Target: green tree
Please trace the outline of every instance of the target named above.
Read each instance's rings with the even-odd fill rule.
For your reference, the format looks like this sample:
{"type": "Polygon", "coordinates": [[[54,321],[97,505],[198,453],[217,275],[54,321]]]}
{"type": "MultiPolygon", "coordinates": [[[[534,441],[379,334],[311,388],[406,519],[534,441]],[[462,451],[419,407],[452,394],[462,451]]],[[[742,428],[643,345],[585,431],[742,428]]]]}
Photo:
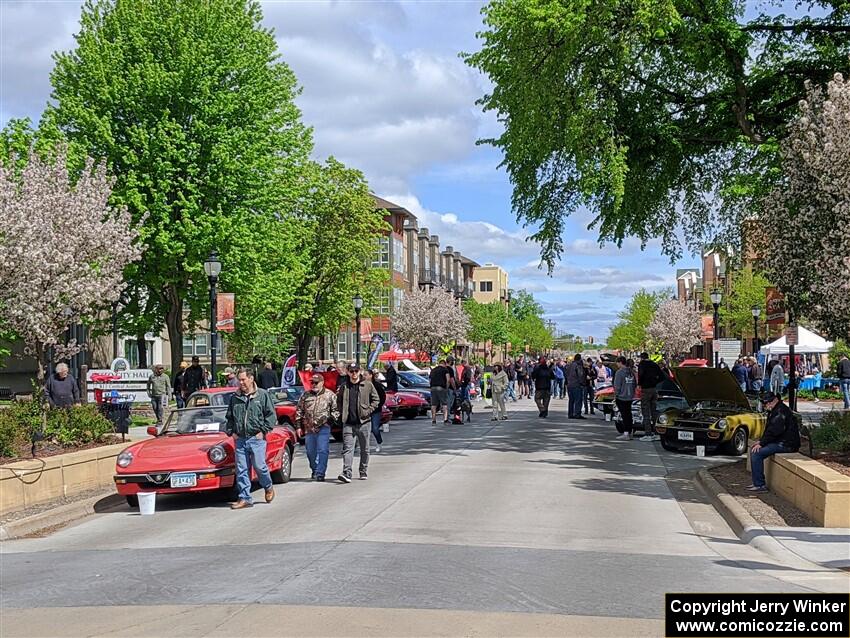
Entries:
{"type": "Polygon", "coordinates": [[[470,65],[486,74],[494,87],[479,102],[504,122],[504,131],[498,138],[483,140],[502,150],[506,169],[514,186],[512,202],[518,219],[539,228],[533,237],[543,245],[542,257],[551,265],[563,249],[562,234],[566,217],[582,205],[594,210],[600,240],[620,241],[625,237],[662,238],[665,252],[676,256],[681,250],[678,230],[684,220],[692,248],[701,248],[708,236],[736,234],[740,218],[766,189],[761,177],[775,174],[778,144],[805,93],[805,82],[824,84],[835,71],[847,70],[850,56],[850,12],[845,1],[809,0],[796,17],[763,13],[750,17],[747,3],[737,0],[494,0],[485,7],[481,51],[464,56],[470,65]]]}
{"type": "Polygon", "coordinates": [[[363,175],[331,158],[322,166],[313,164],[307,195],[293,220],[293,231],[298,239],[297,256],[304,274],[293,288],[294,295],[286,310],[293,318],[292,331],[300,363],[306,363],[307,352],[313,337],[334,333],[343,322],[352,321],[354,314],[352,299],[358,293],[364,297],[364,308],[370,305],[369,293],[388,284],[389,273],[383,269],[369,267],[376,240],[381,233],[390,230],[376,206],[363,175]]]}
{"type": "Polygon", "coordinates": [[[116,180],[111,203],[127,207],[136,223],[145,216],[140,239],[148,246],[141,261],[125,269],[130,302],[122,314],[122,330],[131,335],[168,328],[172,361],[181,360],[183,329],[207,314],[207,285],[202,264],[212,250],[218,250],[224,264],[220,282],[222,289],[241,294],[239,284],[257,255],[250,247],[263,245],[269,222],[290,216],[300,185],[297,179],[311,149],[311,131],[302,125],[294,100],[298,90],[292,70],[279,59],[274,34],[263,26],[259,2],[252,0],[86,0],[73,51],[55,54],[52,99],[41,122],[45,130],[58,130],[76,147],[98,160],[104,159],[116,180]]]}
{"type": "Polygon", "coordinates": [[[611,329],[607,342],[608,348],[630,351],[634,351],[646,349],[651,340],[647,331],[659,305],[670,297],[670,293],[666,291],[652,293],[642,289],[634,294],[627,307],[618,314],[619,321],[611,329]]]}
{"type": "Polygon", "coordinates": [[[509,323],[509,337],[511,345],[514,350],[525,351],[526,346],[530,352],[540,353],[552,348],[553,338],[540,315],[531,314],[520,319],[513,316],[509,323]]]}
{"type": "Polygon", "coordinates": [[[743,339],[753,337],[753,323],[752,308],[757,305],[761,310],[760,330],[763,330],[763,322],[766,315],[766,295],[765,291],[771,284],[762,273],[753,271],[751,267],[745,267],[733,275],[731,291],[728,301],[721,304],[719,311],[721,324],[725,327],[727,334],[739,336],[743,339]]]}
{"type": "Polygon", "coordinates": [[[829,371],[833,376],[837,374],[837,369],[838,363],[842,354],[846,355],[850,358],[850,342],[840,339],[836,339],[828,355],[829,359],[829,371]]]}
{"type": "Polygon", "coordinates": [[[509,341],[509,315],[504,305],[500,301],[495,301],[485,304],[480,303],[473,299],[464,302],[464,310],[469,317],[471,329],[467,337],[475,346],[491,341],[493,351],[509,341]]]}
{"type": "Polygon", "coordinates": [[[542,316],[543,312],[543,308],[535,299],[533,295],[524,289],[511,291],[510,304],[510,311],[512,316],[517,319],[522,319],[531,315],[542,316]]]}

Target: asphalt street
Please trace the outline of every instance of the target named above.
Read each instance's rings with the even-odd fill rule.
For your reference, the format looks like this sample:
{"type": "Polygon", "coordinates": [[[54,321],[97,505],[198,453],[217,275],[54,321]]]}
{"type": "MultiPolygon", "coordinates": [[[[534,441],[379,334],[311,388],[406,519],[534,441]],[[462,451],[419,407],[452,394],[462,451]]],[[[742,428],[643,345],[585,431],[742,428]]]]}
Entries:
{"type": "MultiPolygon", "coordinates": [[[[429,419],[393,421],[382,452],[372,456],[368,481],[314,483],[305,458],[296,454],[292,482],[278,488],[275,502],[232,512],[225,503],[203,496],[159,497],[155,516],[145,517],[123,505],[44,537],[4,542],[1,547],[2,636],[47,635],[661,635],[665,592],[783,592],[830,589],[834,574],[784,563],[741,544],[688,479],[698,467],[730,459],[666,453],[655,443],[614,441],[614,426],[599,419],[566,420],[564,402],[554,401],[548,419],[539,419],[531,401],[509,404],[510,421],[493,423],[478,403],[471,425],[432,426],[429,419]]],[[[341,470],[340,445],[333,443],[329,477],[341,470]]]]}

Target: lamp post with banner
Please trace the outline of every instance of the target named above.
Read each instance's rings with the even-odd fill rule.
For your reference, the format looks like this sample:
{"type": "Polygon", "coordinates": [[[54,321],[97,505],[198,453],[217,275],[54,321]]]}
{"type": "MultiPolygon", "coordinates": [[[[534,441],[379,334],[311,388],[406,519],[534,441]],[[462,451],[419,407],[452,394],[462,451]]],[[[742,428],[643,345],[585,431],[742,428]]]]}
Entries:
{"type": "Polygon", "coordinates": [[[217,280],[221,271],[221,263],[215,251],[213,251],[204,263],[204,268],[208,277],[210,293],[210,335],[211,375],[210,384],[212,388],[217,385],[216,369],[217,359],[217,307],[216,288],[217,280]]]}

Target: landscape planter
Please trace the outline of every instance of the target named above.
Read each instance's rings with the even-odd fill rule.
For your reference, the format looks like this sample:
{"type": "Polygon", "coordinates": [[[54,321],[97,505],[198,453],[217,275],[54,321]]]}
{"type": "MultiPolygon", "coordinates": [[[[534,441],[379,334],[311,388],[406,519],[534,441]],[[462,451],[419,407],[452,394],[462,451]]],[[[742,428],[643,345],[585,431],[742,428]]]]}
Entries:
{"type": "MultiPolygon", "coordinates": [[[[797,453],[776,454],[765,461],[765,475],[769,489],[785,501],[792,504],[820,526],[831,528],[850,528],[850,477],[835,470],[816,460],[797,453]]],[[[750,469],[749,451],[746,466],[750,469]]]]}
{"type": "Polygon", "coordinates": [[[47,457],[20,461],[0,466],[0,515],[6,514],[63,497],[71,497],[95,489],[112,487],[116,457],[129,443],[125,442],[47,457]]]}

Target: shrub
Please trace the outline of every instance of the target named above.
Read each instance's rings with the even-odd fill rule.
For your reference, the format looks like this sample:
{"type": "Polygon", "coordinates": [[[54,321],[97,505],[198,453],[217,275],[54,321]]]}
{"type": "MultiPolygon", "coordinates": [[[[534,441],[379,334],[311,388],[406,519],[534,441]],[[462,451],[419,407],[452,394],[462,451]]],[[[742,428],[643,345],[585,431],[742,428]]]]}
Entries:
{"type": "Polygon", "coordinates": [[[37,401],[29,400],[19,400],[11,403],[7,408],[0,410],[0,456],[14,456],[19,448],[30,441],[33,434],[41,430],[41,406],[37,401]]]}
{"type": "Polygon", "coordinates": [[[812,430],[811,435],[812,442],[815,448],[837,452],[850,453],[850,411],[833,410],[825,414],[821,420],[820,425],[812,430]]]}
{"type": "Polygon", "coordinates": [[[64,445],[86,444],[99,441],[107,434],[113,432],[113,424],[99,412],[97,406],[87,404],[72,407],[67,409],[54,409],[49,412],[46,436],[64,445]]]}

